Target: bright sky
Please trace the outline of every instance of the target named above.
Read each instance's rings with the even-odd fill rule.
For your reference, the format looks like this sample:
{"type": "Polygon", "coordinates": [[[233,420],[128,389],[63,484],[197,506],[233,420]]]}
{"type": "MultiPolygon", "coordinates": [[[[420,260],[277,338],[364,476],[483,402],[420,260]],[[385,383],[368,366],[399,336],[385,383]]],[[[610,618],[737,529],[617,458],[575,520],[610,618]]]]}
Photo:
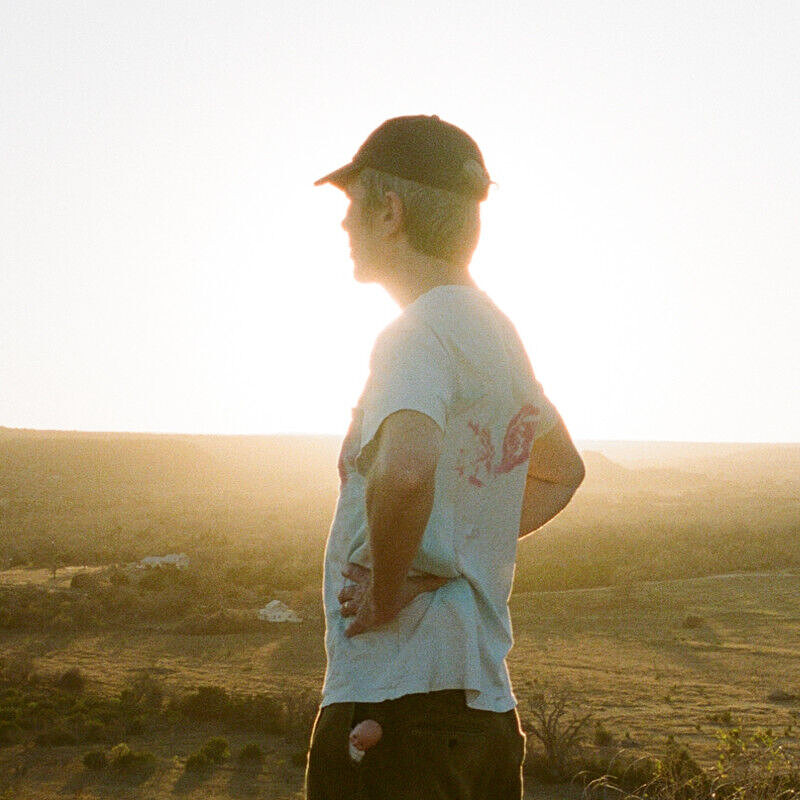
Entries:
{"type": "Polygon", "coordinates": [[[800,5],[793,0],[644,2],[383,2],[261,1],[59,2],[0,4],[0,426],[65,429],[241,433],[343,432],[364,379],[372,340],[398,310],[379,288],[354,284],[345,233],[338,227],[347,203],[335,188],[313,188],[313,179],[348,161],[371,130],[391,115],[433,113],[464,128],[478,141],[496,185],[483,207],[483,236],[473,263],[473,276],[517,324],[545,389],[578,439],[800,441],[800,5]]]}

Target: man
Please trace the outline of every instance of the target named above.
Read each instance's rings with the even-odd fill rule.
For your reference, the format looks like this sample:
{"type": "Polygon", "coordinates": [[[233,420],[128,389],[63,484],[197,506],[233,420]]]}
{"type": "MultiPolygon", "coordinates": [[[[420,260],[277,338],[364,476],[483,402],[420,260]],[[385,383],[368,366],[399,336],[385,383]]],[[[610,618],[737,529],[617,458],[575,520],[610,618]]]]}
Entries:
{"type": "Polygon", "coordinates": [[[372,353],[370,375],[357,406],[339,460],[341,491],[325,554],[324,594],[328,664],[322,698],[309,753],[306,796],[311,800],[362,798],[366,800],[519,800],[524,746],[505,660],[512,643],[508,606],[518,538],[541,527],[567,504],[584,476],[582,462],[558,414],[542,393],[513,325],[474,283],[467,269],[479,236],[479,208],[491,183],[478,146],[464,131],[435,117],[419,116],[389,119],[369,136],[350,163],[319,180],[345,190],[351,202],[342,224],[349,237],[356,280],[382,284],[404,311],[379,337],[372,353]],[[378,740],[358,761],[347,752],[350,731],[367,719],[378,740]]]}

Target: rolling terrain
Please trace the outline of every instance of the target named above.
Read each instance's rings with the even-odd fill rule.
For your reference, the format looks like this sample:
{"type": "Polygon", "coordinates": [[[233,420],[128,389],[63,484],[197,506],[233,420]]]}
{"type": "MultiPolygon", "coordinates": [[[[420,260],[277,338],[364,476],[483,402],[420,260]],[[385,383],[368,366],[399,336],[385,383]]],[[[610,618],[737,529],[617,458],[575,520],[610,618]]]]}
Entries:
{"type": "MultiPolygon", "coordinates": [[[[328,437],[199,437],[0,431],[0,683],[10,688],[13,664],[20,663],[45,686],[77,667],[87,696],[115,698],[143,671],[160,685],[168,704],[203,686],[221,687],[232,696],[315,699],[324,667],[319,579],[324,540],[336,494],[336,439],[328,437]],[[258,622],[254,612],[275,597],[301,612],[303,623],[287,625],[258,622]],[[142,571],[132,566],[143,556],[185,551],[191,561],[188,570],[142,571]]],[[[800,446],[588,443],[584,450],[588,477],[572,505],[549,526],[521,543],[511,605],[516,644],[508,661],[524,720],[541,690],[568,690],[573,713],[591,713],[615,743],[658,754],[672,734],[703,764],[714,759],[718,731],[732,726],[774,728],[786,748],[797,749],[800,683],[800,446]]],[[[80,759],[92,746],[86,741],[54,747],[36,746],[26,733],[0,747],[0,798],[87,797],[299,798],[302,785],[302,735],[253,732],[219,721],[131,726],[123,740],[154,755],[151,770],[132,781],[86,770],[80,759]],[[186,758],[210,735],[226,735],[232,751],[258,740],[265,754],[257,766],[243,766],[233,758],[200,777],[185,772],[186,758]]],[[[528,797],[540,800],[581,794],[528,781],[528,797]]]]}

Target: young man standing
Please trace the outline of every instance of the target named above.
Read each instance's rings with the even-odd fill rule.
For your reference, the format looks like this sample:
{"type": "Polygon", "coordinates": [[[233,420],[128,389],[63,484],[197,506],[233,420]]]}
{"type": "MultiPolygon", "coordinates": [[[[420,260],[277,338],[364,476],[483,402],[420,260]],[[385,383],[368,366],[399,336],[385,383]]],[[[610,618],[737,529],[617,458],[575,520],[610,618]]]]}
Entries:
{"type": "Polygon", "coordinates": [[[380,283],[402,307],[402,314],[380,334],[372,354],[368,381],[358,402],[339,460],[341,491],[325,554],[324,594],[328,667],[309,754],[307,792],[308,800],[448,800],[520,800],[524,746],[505,660],[512,643],[508,606],[518,538],[542,526],[567,504],[584,476],[582,462],[560,418],[541,390],[513,325],[474,283],[467,268],[479,236],[479,205],[487,196],[490,180],[477,144],[463,131],[433,115],[389,119],[369,136],[350,163],[319,180],[345,190],[351,202],[342,225],[349,236],[356,281],[380,283]]]}

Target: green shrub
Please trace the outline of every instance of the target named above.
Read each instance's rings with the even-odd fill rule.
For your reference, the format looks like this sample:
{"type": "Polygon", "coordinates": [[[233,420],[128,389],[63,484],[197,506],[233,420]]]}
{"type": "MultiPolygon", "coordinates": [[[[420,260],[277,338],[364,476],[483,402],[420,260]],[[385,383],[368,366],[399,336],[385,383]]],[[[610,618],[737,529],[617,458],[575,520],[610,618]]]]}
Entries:
{"type": "Polygon", "coordinates": [[[83,691],[86,683],[85,678],[78,667],[72,667],[65,672],[58,680],[58,687],[67,691],[78,693],[83,691]]]}
{"type": "Polygon", "coordinates": [[[94,719],[89,719],[84,724],[82,733],[82,737],[86,742],[97,743],[105,741],[107,737],[106,727],[100,720],[94,719]]]}
{"type": "Polygon", "coordinates": [[[74,734],[62,727],[55,727],[38,734],[35,738],[36,745],[53,747],[64,746],[71,746],[76,744],[77,740],[74,734]]]}
{"type": "Polygon", "coordinates": [[[0,679],[15,685],[29,682],[34,674],[34,667],[32,659],[26,654],[22,653],[15,653],[3,657],[0,661],[0,679]]]}
{"type": "Polygon", "coordinates": [[[164,692],[160,682],[145,672],[140,672],[129,685],[121,691],[119,699],[122,710],[127,714],[147,714],[160,712],[164,697],[164,692]]]}
{"type": "Polygon", "coordinates": [[[83,757],[82,761],[85,767],[90,770],[97,771],[105,769],[108,764],[108,760],[105,753],[101,750],[94,750],[86,753],[83,757]]]}
{"type": "Polygon", "coordinates": [[[676,741],[674,737],[668,736],[664,757],[658,765],[657,779],[667,786],[695,786],[699,789],[705,790],[707,783],[707,779],[703,770],[691,754],[686,746],[676,741]]]}
{"type": "Polygon", "coordinates": [[[231,722],[240,726],[254,729],[269,734],[279,734],[287,732],[287,712],[285,704],[282,700],[266,694],[238,697],[233,700],[231,710],[231,722]]]}
{"type": "Polygon", "coordinates": [[[283,725],[285,733],[292,738],[294,742],[300,742],[305,743],[309,741],[319,709],[319,693],[310,691],[292,692],[284,698],[283,725]]]}
{"type": "Polygon", "coordinates": [[[185,765],[185,771],[193,773],[203,773],[209,771],[214,764],[202,750],[189,755],[185,765]]]}
{"type": "Polygon", "coordinates": [[[146,731],[145,721],[142,716],[136,716],[126,719],[124,726],[125,734],[129,736],[136,736],[141,735],[146,731]]]}
{"type": "Polygon", "coordinates": [[[600,747],[608,747],[614,745],[614,738],[611,732],[607,730],[601,721],[597,721],[595,724],[593,739],[595,746],[600,747]]]}
{"type": "Polygon", "coordinates": [[[97,576],[90,572],[77,572],[71,577],[70,584],[70,588],[78,590],[89,591],[97,587],[99,580],[97,576]]]}
{"type": "Polygon", "coordinates": [[[710,723],[722,726],[726,728],[735,728],[738,724],[730,709],[727,710],[714,712],[708,715],[707,719],[710,723]]]}
{"type": "Polygon", "coordinates": [[[183,698],[179,705],[180,710],[186,715],[202,721],[223,721],[230,715],[231,707],[231,701],[227,693],[223,688],[215,686],[199,686],[195,692],[183,698]]]}
{"type": "Polygon", "coordinates": [[[264,754],[259,744],[252,742],[244,745],[241,750],[238,757],[240,761],[252,761],[261,760],[264,754]]]}
{"type": "Polygon", "coordinates": [[[108,579],[112,586],[129,585],[130,580],[127,574],[121,570],[115,569],[109,573],[108,579]]]}
{"type": "Polygon", "coordinates": [[[0,747],[13,745],[19,742],[22,736],[22,730],[14,721],[0,721],[0,747]]]}
{"type": "Polygon", "coordinates": [[[306,700],[300,703],[293,695],[287,701],[267,694],[247,695],[229,695],[221,686],[202,686],[170,705],[169,712],[181,714],[198,721],[223,723],[241,729],[248,729],[270,734],[292,733],[295,729],[304,731],[303,737],[307,738],[316,710],[317,701],[309,695],[301,695],[306,700]]]}
{"type": "Polygon", "coordinates": [[[225,738],[219,737],[213,737],[205,742],[200,751],[211,761],[215,763],[220,763],[230,757],[230,751],[228,742],[225,738]]]}
{"type": "Polygon", "coordinates": [[[127,743],[121,742],[113,747],[108,755],[108,761],[111,768],[120,773],[131,773],[142,769],[152,764],[155,760],[155,756],[149,751],[133,751],[127,743]]]}
{"type": "Polygon", "coordinates": [[[233,610],[220,609],[211,613],[199,613],[191,615],[182,621],[176,630],[181,633],[191,635],[215,635],[235,633],[244,633],[261,629],[261,623],[253,613],[233,610]]]}

